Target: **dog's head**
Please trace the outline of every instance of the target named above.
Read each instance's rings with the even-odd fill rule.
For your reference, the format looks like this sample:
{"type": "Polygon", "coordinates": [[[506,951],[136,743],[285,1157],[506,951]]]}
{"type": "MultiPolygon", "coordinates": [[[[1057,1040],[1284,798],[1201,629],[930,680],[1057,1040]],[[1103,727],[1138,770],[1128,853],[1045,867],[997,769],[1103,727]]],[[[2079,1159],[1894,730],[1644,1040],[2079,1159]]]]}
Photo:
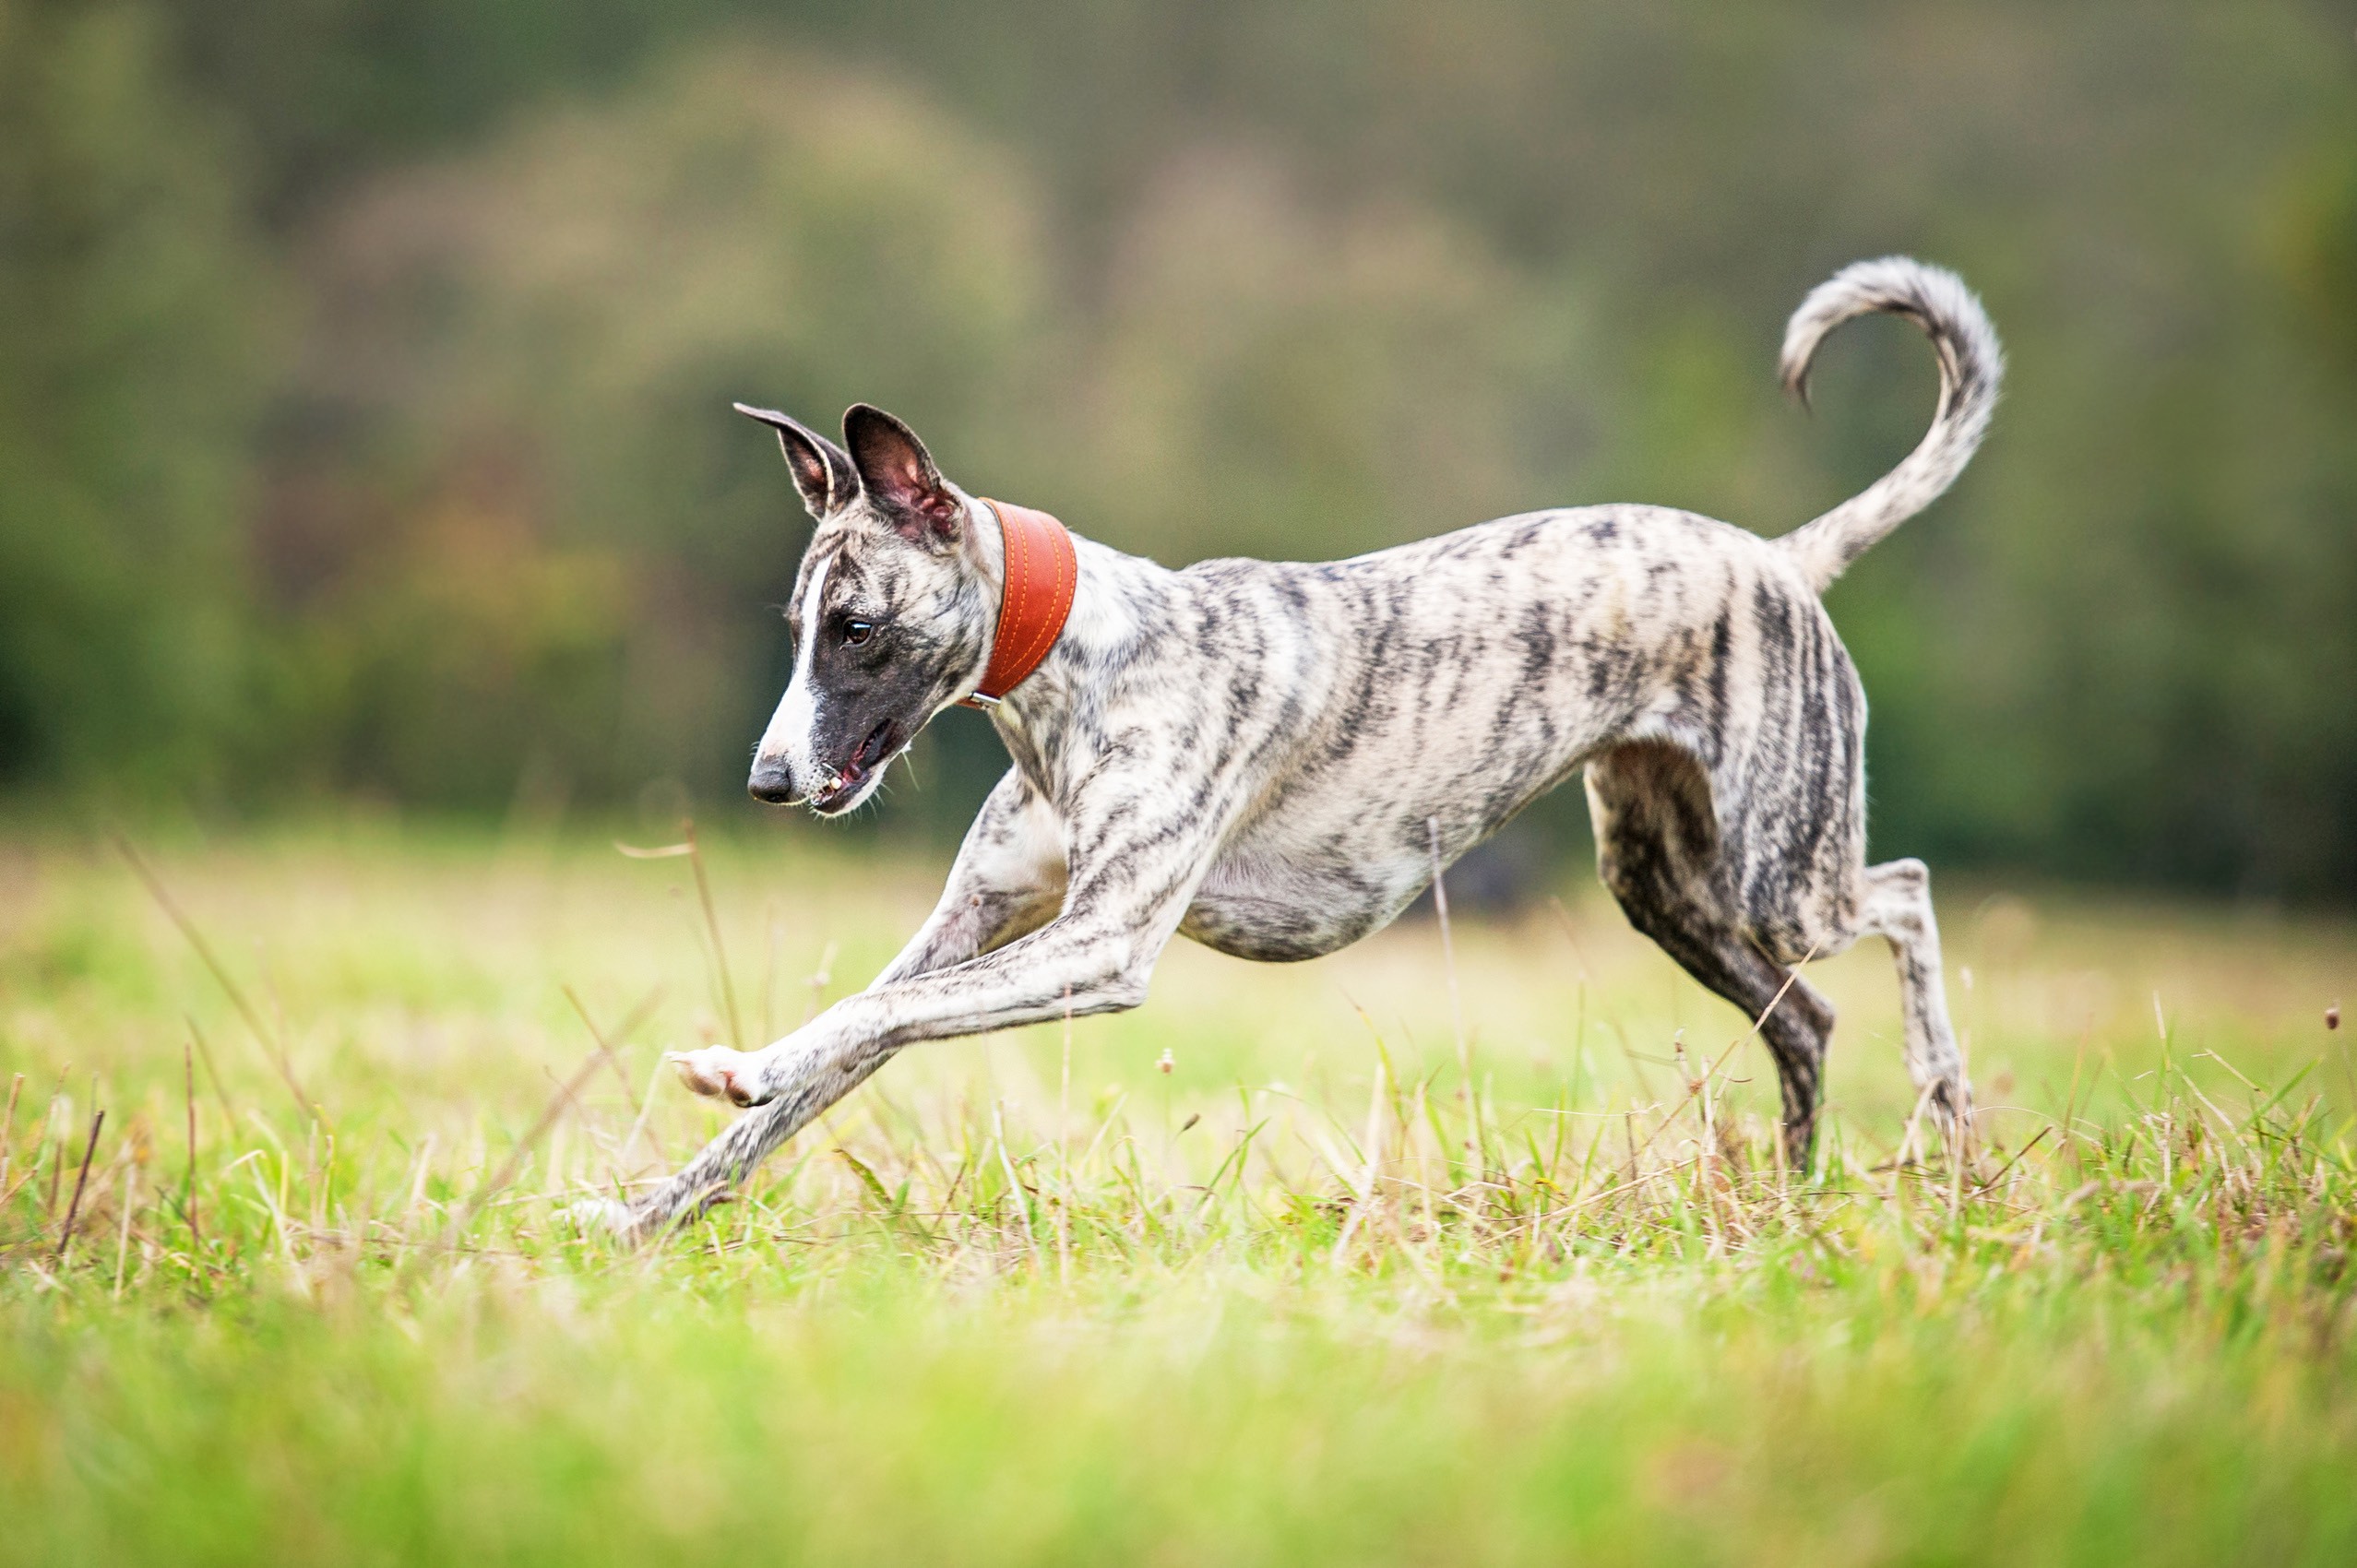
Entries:
{"type": "Polygon", "coordinates": [[[915,434],[890,414],[863,404],[848,410],[840,446],[785,415],[739,405],[740,410],[775,429],[804,505],[817,524],[786,612],[796,647],[792,680],[756,751],[748,788],[756,798],[771,803],[805,800],[822,815],[853,810],[875,791],[886,768],[935,713],[970,690],[988,659],[994,611],[973,548],[970,498],[945,481],[915,434]]]}

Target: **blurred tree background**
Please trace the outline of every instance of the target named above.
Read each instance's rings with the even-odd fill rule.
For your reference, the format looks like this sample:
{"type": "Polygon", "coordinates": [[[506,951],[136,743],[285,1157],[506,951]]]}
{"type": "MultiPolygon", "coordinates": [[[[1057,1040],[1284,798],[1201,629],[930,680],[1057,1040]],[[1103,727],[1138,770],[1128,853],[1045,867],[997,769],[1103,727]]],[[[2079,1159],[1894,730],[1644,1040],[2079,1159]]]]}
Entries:
{"type": "MultiPolygon", "coordinates": [[[[1832,596],[1872,695],[1875,851],[2084,878],[2346,902],[2357,879],[2357,49],[2346,7],[2301,0],[1764,5],[1009,0],[994,5],[583,0],[0,0],[0,784],[20,802],[155,802],[247,814],[353,796],[470,813],[732,800],[788,662],[779,600],[806,531],[772,445],[726,409],[738,397],[825,422],[863,398],[909,417],[957,478],[1161,559],[1346,554],[1528,507],[1623,498],[1674,504],[1778,533],[1863,485],[1913,442],[1934,397],[1931,358],[1909,328],[1872,322],[1836,339],[1809,420],[1776,396],[1771,365],[1784,317],[1808,287],[1851,258],[1902,250],[1957,267],[1988,300],[2015,366],[1996,435],[1952,499],[1873,554],[1832,596]]],[[[996,769],[986,727],[953,714],[867,831],[951,837],[996,769]]],[[[1575,798],[1542,818],[1568,845],[1575,798]]]]}

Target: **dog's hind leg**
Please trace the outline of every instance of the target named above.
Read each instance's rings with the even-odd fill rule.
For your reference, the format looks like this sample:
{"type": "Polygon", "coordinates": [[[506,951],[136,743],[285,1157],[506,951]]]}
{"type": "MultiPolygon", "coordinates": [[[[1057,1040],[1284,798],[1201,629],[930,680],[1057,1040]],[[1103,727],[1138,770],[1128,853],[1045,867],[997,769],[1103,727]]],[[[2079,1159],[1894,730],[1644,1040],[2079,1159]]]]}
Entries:
{"type": "Polygon", "coordinates": [[[1824,1063],[1836,1016],[1830,1003],[1796,973],[1768,959],[1746,939],[1685,904],[1634,899],[1614,890],[1634,926],[1652,939],[1693,978],[1751,1017],[1776,1064],[1781,1092],[1783,1150],[1788,1168],[1799,1175],[1809,1171],[1822,1096],[1824,1063]]]}
{"type": "Polygon", "coordinates": [[[1665,743],[1639,742],[1617,748],[1589,765],[1587,785],[1598,847],[1600,875],[1631,921],[1696,980],[1737,1007],[1755,1024],[1777,1067],[1782,1097],[1784,1148],[1789,1166],[1798,1173],[1807,1171],[1821,1099],[1823,1063],[1836,1016],[1829,1003],[1791,968],[1769,958],[1740,929],[1729,911],[1720,873],[1717,827],[1707,779],[1691,755],[1665,743]]]}
{"type": "Polygon", "coordinates": [[[1905,1060],[1912,1083],[1944,1133],[1955,1131],[1970,1109],[1970,1091],[1946,1005],[1939,937],[1930,893],[1928,869],[1919,860],[1904,859],[1864,869],[1858,919],[1862,931],[1884,936],[1891,945],[1899,980],[1905,1060]]]}

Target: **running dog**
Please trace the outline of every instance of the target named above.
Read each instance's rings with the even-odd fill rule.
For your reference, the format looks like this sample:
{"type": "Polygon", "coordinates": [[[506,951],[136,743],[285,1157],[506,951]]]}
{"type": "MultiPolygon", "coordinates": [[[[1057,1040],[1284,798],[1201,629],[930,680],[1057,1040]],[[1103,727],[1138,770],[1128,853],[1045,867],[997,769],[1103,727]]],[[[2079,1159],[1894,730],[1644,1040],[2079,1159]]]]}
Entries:
{"type": "Polygon", "coordinates": [[[1971,1098],[1949,1020],[1927,869],[1916,860],[1864,864],[1863,691],[1818,596],[1854,559],[1948,489],[1983,439],[1999,389],[2002,350],[1980,303],[1953,273],[1896,256],[1854,264],[1812,291],[1787,326],[1780,377],[1803,402],[1811,359],[1833,327],[1869,312],[1911,319],[1935,348],[1942,386],[1928,434],[1897,468],[1855,497],[1780,539],[1664,507],[1610,505],[1528,513],[1335,564],[1213,560],[1176,571],[1068,534],[1045,515],[977,499],[949,481],[906,424],[864,404],[848,411],[841,446],[781,413],[743,409],[775,430],[815,529],[788,611],[797,647],[792,680],[755,756],[750,792],[834,817],[856,809],[930,719],[961,700],[986,706],[1013,762],[970,829],[935,911],[877,980],[762,1051],[708,1048],[673,1058],[689,1087],[752,1109],[680,1172],[633,1204],[601,1211],[615,1229],[643,1237],[702,1211],[806,1123],[911,1043],[1135,1007],[1173,934],[1249,959],[1289,962],[1330,953],[1387,925],[1450,862],[1576,770],[1583,770],[1603,880],[1631,921],[1700,982],[1756,1021],[1780,1077],[1785,1156],[1807,1170],[1834,1011],[1795,969],[1876,933],[1893,947],[1903,1004],[1905,1060],[1923,1104],[1944,1130],[1966,1117],[1971,1098]]]}

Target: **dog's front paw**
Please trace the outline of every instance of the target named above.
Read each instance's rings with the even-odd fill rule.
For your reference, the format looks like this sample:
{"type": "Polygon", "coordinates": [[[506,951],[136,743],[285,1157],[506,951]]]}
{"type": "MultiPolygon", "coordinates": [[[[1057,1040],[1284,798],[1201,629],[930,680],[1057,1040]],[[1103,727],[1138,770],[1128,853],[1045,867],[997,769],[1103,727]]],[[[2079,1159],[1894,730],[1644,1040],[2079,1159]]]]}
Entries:
{"type": "Polygon", "coordinates": [[[760,1089],[762,1055],[743,1053],[728,1047],[713,1046],[688,1052],[667,1052],[666,1058],[677,1070],[684,1085],[697,1095],[723,1099],[739,1107],[753,1107],[768,1097],[760,1089]]]}

